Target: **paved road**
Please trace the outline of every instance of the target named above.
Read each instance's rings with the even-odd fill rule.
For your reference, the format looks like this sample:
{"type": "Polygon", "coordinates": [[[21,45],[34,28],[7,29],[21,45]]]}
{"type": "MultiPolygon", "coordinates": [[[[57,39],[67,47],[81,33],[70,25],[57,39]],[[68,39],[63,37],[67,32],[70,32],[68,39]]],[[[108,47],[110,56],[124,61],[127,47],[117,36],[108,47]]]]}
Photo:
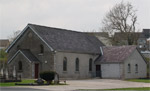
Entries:
{"type": "Polygon", "coordinates": [[[3,91],[73,91],[79,89],[105,89],[120,88],[138,87],[150,87],[150,83],[146,83],[134,82],[124,81],[120,80],[104,79],[87,79],[85,80],[67,80],[67,84],[70,84],[68,85],[61,85],[45,86],[28,86],[14,88],[10,90],[9,88],[2,88],[3,91]],[[21,90],[17,90],[17,88],[18,88],[21,90]]]}

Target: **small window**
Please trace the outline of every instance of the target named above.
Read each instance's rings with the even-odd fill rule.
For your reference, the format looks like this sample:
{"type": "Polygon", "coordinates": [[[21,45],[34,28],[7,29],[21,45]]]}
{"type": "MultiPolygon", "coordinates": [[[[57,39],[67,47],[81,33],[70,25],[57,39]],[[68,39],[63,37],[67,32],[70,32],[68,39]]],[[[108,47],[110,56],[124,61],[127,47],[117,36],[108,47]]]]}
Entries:
{"type": "Polygon", "coordinates": [[[136,64],[135,67],[135,73],[138,73],[138,64],[136,64]]]}
{"type": "Polygon", "coordinates": [[[18,63],[18,70],[21,71],[22,69],[22,62],[20,60],[18,63]]]}
{"type": "Polygon", "coordinates": [[[44,46],[42,45],[40,45],[40,53],[44,53],[44,46]]]}
{"type": "Polygon", "coordinates": [[[17,50],[20,50],[20,45],[17,45],[17,50]]]}
{"type": "Polygon", "coordinates": [[[90,57],[89,62],[89,71],[92,71],[92,59],[90,57]]]}
{"type": "Polygon", "coordinates": [[[75,65],[76,69],[75,67],[75,71],[79,71],[79,58],[76,58],[75,65]]]}
{"type": "Polygon", "coordinates": [[[128,73],[131,73],[131,66],[132,65],[128,64],[128,73]]]}
{"type": "Polygon", "coordinates": [[[68,58],[64,57],[63,62],[63,71],[67,71],[67,59],[68,58]]]}

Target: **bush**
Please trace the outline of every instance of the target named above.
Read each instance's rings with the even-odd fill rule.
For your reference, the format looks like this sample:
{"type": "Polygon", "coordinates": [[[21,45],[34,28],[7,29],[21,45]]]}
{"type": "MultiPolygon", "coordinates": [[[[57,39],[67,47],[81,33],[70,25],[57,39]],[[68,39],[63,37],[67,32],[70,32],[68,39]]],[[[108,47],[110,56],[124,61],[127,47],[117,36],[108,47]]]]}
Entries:
{"type": "Polygon", "coordinates": [[[52,84],[51,83],[53,79],[54,81],[55,73],[54,71],[44,71],[46,72],[42,72],[40,73],[40,77],[46,81],[47,81],[48,84],[52,84]]]}

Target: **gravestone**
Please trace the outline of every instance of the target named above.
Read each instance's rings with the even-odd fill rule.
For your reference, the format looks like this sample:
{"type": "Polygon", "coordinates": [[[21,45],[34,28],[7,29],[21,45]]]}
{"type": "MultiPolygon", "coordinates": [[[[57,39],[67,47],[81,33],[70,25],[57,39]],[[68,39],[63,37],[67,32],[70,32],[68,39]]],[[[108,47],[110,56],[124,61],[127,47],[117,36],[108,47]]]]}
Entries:
{"type": "Polygon", "coordinates": [[[59,76],[56,72],[54,80],[54,84],[59,84],[59,76]]]}
{"type": "Polygon", "coordinates": [[[40,78],[39,77],[36,81],[38,85],[43,85],[44,83],[44,81],[40,78]]]}
{"type": "Polygon", "coordinates": [[[9,79],[8,70],[6,67],[5,71],[5,75],[7,80],[9,79]]]}
{"type": "Polygon", "coordinates": [[[16,69],[14,65],[13,74],[13,78],[16,79],[16,69]]]}
{"type": "Polygon", "coordinates": [[[3,78],[4,75],[4,71],[2,67],[1,69],[1,75],[3,78]]]}

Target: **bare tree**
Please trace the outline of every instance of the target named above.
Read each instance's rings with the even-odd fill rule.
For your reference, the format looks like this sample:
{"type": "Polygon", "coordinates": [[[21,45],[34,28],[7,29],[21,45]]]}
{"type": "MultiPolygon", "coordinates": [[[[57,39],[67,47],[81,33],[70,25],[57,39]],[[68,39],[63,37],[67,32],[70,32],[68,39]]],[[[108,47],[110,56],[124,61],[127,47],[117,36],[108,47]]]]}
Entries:
{"type": "Polygon", "coordinates": [[[134,44],[134,40],[133,37],[134,39],[133,35],[134,37],[134,32],[136,32],[136,27],[137,21],[136,10],[134,10],[133,5],[132,7],[131,3],[127,2],[129,3],[120,2],[122,3],[117,4],[107,13],[102,22],[103,28],[102,26],[102,31],[106,32],[110,32],[108,33],[112,34],[116,32],[121,32],[125,37],[128,42],[129,46],[130,45],[134,44]]]}
{"type": "Polygon", "coordinates": [[[8,37],[10,42],[10,43],[14,40],[15,40],[18,35],[19,35],[21,31],[20,30],[16,30],[18,31],[13,32],[13,34],[8,37]]]}

